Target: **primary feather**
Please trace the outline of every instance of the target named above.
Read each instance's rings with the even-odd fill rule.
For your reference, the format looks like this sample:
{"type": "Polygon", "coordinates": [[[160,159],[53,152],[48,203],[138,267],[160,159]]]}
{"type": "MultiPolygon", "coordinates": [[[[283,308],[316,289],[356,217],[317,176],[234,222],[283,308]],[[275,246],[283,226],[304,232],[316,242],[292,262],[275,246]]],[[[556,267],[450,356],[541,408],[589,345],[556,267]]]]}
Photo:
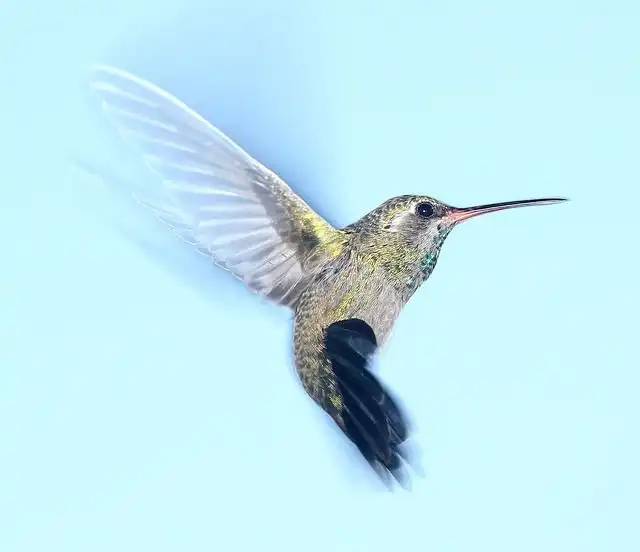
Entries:
{"type": "Polygon", "coordinates": [[[146,163],[161,179],[159,193],[152,198],[138,198],[181,238],[212,258],[215,263],[231,272],[260,294],[282,305],[294,306],[314,267],[325,258],[338,253],[341,233],[311,209],[280,177],[257,161],[197,113],[162,89],[122,70],[103,66],[94,69],[90,86],[99,99],[106,116],[115,124],[121,135],[141,152],[146,163]]]}

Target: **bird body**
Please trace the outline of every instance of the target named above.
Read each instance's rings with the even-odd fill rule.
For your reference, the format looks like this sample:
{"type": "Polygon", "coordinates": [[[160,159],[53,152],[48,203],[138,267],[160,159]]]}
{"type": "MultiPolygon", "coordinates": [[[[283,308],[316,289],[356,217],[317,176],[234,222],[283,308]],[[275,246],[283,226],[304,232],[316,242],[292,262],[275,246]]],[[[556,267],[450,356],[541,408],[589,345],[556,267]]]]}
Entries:
{"type": "Polygon", "coordinates": [[[327,381],[319,382],[317,376],[327,370],[330,380],[331,368],[319,369],[327,360],[324,351],[324,333],[331,324],[342,320],[355,318],[365,321],[374,331],[379,346],[384,344],[395,322],[406,303],[435,266],[436,252],[433,261],[422,267],[430,252],[421,252],[407,243],[402,234],[377,231],[381,222],[392,216],[396,206],[412,202],[411,196],[393,199],[341,233],[345,236],[339,256],[329,260],[317,270],[295,306],[294,339],[296,366],[306,389],[324,408],[328,408],[325,390],[330,388],[327,381]]]}
{"type": "Polygon", "coordinates": [[[206,120],[171,95],[152,84],[123,71],[108,67],[97,67],[91,85],[105,113],[126,140],[139,150],[148,166],[160,176],[161,185],[144,193],[135,192],[136,200],[151,210],[179,236],[216,264],[228,270],[266,298],[293,311],[295,367],[305,390],[331,417],[383,478],[392,473],[399,481],[402,477],[403,446],[409,435],[409,423],[398,402],[370,370],[370,359],[387,339],[405,304],[433,271],[443,242],[455,225],[476,215],[514,207],[555,203],[562,199],[525,200],[467,208],[454,208],[427,196],[403,195],[388,200],[353,224],[338,230],[317,214],[277,175],[259,163],[206,120]]]}

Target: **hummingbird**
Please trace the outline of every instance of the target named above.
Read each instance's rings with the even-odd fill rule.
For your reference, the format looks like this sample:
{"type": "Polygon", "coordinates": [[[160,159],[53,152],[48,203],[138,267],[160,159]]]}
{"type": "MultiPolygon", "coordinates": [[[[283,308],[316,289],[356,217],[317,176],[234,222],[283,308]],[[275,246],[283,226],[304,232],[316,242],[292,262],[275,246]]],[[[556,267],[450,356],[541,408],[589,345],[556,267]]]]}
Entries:
{"type": "Polygon", "coordinates": [[[379,476],[386,481],[406,482],[405,464],[410,463],[408,445],[411,429],[408,415],[390,389],[375,374],[371,363],[406,304],[434,270],[444,241],[455,226],[477,216],[513,208],[546,205],[567,201],[556,197],[512,201],[460,208],[452,206],[425,195],[402,195],[389,199],[356,222],[340,229],[333,226],[311,208],[282,178],[259,162],[207,120],[166,91],[139,77],[113,66],[94,66],[88,86],[98,99],[103,114],[159,178],[152,198],[135,195],[135,200],[149,210],[179,238],[245,283],[252,291],[293,312],[293,348],[295,367],[303,389],[330,417],[379,476]]]}

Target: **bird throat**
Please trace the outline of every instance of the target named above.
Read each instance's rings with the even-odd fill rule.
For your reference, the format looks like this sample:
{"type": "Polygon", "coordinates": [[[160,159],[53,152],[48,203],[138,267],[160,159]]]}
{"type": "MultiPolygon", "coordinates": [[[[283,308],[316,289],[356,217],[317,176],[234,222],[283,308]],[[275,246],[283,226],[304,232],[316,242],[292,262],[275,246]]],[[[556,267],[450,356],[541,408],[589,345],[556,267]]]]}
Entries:
{"type": "Polygon", "coordinates": [[[437,263],[441,248],[444,241],[449,233],[449,230],[440,233],[432,246],[424,257],[420,261],[415,274],[409,277],[406,282],[406,286],[411,294],[425,281],[427,280],[433,271],[437,263]]]}
{"type": "Polygon", "coordinates": [[[425,279],[429,276],[435,267],[440,251],[439,247],[431,252],[425,257],[420,266],[420,270],[425,279]]]}

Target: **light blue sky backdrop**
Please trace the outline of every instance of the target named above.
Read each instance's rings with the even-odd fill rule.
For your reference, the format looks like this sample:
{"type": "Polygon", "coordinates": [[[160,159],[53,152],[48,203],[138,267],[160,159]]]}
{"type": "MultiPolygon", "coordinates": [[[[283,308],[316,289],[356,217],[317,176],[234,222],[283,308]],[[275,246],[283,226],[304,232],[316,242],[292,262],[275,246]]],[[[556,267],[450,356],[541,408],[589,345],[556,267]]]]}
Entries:
{"type": "Polygon", "coordinates": [[[638,239],[640,7],[637,2],[511,1],[299,2],[136,0],[85,3],[62,0],[55,2],[3,2],[0,12],[2,178],[0,182],[0,549],[4,552],[326,551],[391,550],[545,552],[637,551],[638,473],[638,239]],[[123,233],[101,215],[104,205],[99,194],[83,196],[63,165],[68,151],[102,161],[119,174],[143,176],[81,101],[81,72],[95,60],[118,65],[157,83],[188,103],[282,176],[334,224],[348,224],[392,195],[423,192],[458,206],[548,195],[567,195],[573,201],[566,205],[500,213],[465,224],[449,236],[433,277],[410,302],[380,360],[381,377],[402,398],[417,424],[427,472],[410,493],[385,493],[348,444],[300,389],[291,364],[289,314],[257,299],[224,272],[203,267],[190,253],[153,233],[137,218],[116,211],[123,233]]]}

